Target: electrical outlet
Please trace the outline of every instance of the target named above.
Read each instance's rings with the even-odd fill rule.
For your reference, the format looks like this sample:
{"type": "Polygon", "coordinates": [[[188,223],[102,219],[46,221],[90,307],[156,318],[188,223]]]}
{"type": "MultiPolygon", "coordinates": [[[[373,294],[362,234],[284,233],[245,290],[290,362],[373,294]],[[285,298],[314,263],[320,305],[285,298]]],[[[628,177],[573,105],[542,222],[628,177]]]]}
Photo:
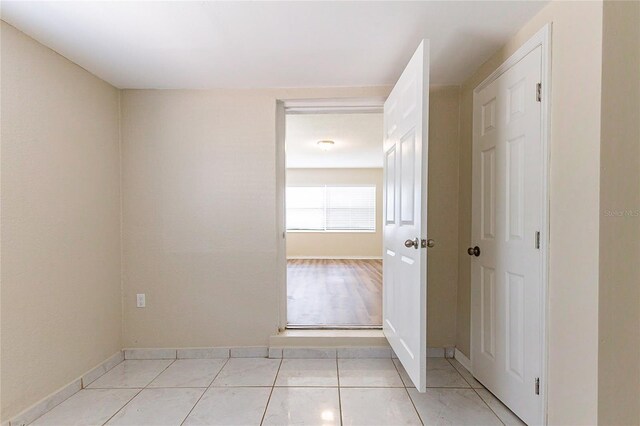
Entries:
{"type": "Polygon", "coordinates": [[[136,298],[137,307],[140,308],[144,308],[146,305],[145,294],[137,294],[137,300],[136,298]]]}

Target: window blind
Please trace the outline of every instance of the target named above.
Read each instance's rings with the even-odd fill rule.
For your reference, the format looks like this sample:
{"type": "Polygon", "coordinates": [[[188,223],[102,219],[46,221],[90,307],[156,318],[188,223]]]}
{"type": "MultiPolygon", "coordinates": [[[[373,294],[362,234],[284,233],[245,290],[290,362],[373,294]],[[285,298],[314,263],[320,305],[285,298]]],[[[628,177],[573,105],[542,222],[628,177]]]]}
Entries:
{"type": "Polygon", "coordinates": [[[287,206],[286,215],[287,230],[336,231],[375,231],[376,186],[316,186],[314,187],[287,187],[287,206]]]}

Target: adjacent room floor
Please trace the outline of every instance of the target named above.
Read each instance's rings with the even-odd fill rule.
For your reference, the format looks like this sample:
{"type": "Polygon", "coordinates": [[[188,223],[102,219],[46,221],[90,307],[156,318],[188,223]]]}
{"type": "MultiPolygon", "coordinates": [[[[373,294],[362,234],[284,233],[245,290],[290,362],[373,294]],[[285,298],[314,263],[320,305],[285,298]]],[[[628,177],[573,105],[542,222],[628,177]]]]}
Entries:
{"type": "Polygon", "coordinates": [[[480,425],[522,424],[514,415],[486,390],[455,360],[428,358],[428,392],[421,394],[415,390],[398,361],[390,358],[346,359],[298,359],[228,358],[219,359],[126,360],[35,421],[36,425],[290,425],[415,425],[430,424],[480,425]]]}
{"type": "Polygon", "coordinates": [[[288,298],[287,313],[289,325],[308,326],[380,326],[382,322],[382,260],[344,260],[306,259],[304,260],[288,260],[287,287],[288,298]]]}

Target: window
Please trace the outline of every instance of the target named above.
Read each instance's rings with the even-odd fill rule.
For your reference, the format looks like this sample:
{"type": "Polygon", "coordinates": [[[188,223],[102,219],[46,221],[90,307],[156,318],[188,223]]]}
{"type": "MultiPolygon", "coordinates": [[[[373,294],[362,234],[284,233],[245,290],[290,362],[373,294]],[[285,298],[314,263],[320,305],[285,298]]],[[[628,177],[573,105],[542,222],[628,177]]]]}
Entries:
{"type": "Polygon", "coordinates": [[[287,230],[297,230],[327,232],[344,231],[375,231],[376,191],[376,186],[316,186],[312,187],[286,187],[286,201],[287,205],[286,216],[287,230]]]}

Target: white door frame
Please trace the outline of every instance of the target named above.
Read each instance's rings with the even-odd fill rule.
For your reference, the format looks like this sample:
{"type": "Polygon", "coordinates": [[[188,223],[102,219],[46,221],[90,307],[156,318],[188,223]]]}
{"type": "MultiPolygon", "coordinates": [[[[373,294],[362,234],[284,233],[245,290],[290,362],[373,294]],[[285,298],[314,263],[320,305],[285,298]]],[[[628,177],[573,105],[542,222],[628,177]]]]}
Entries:
{"type": "MultiPolygon", "coordinates": [[[[548,285],[549,246],[550,237],[549,218],[550,195],[549,190],[550,150],[549,150],[551,130],[550,126],[551,122],[551,46],[552,24],[548,22],[492,73],[474,89],[474,100],[478,93],[538,47],[542,48],[541,91],[541,133],[543,173],[542,180],[543,203],[541,207],[542,211],[541,242],[542,257],[541,267],[542,271],[541,304],[542,334],[541,332],[542,368],[540,394],[542,398],[542,421],[547,425],[548,385],[548,285]]],[[[471,370],[473,374],[473,358],[470,357],[471,370]]],[[[471,341],[473,341],[473,331],[475,327],[471,326],[471,341]]],[[[474,134],[472,144],[478,143],[474,134]]]]}
{"type": "MultiPolygon", "coordinates": [[[[286,186],[286,162],[285,147],[286,115],[295,114],[368,113],[382,113],[386,97],[363,97],[359,98],[325,98],[276,100],[276,185],[277,257],[276,264],[277,269],[276,276],[279,308],[278,331],[283,332],[287,326],[287,279],[286,274],[287,268],[286,245],[286,202],[285,198],[286,186]]],[[[382,145],[383,135],[380,135],[382,145]]]]}

